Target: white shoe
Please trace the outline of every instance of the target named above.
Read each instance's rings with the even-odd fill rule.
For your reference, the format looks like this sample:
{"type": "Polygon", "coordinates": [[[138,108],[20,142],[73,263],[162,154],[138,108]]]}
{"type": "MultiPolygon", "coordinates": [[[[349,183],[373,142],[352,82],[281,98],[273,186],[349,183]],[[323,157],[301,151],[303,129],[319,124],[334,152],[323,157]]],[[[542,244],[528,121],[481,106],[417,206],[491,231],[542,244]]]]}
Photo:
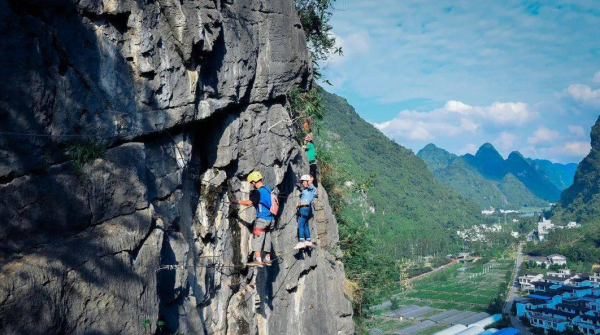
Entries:
{"type": "Polygon", "coordinates": [[[298,242],[294,247],[294,249],[298,250],[301,249],[305,248],[306,247],[304,242],[298,242]]]}
{"type": "Polygon", "coordinates": [[[313,247],[313,243],[311,241],[308,241],[304,242],[305,246],[308,247],[312,248],[313,247]]]}

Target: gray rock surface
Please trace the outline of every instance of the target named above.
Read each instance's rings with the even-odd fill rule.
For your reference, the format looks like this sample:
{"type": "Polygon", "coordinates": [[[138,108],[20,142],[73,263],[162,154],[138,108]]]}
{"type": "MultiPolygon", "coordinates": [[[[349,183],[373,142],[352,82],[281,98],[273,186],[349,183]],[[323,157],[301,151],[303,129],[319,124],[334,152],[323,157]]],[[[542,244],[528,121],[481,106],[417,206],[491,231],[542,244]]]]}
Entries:
{"type": "Polygon", "coordinates": [[[295,206],[298,202],[297,176],[308,171],[307,158],[294,139],[297,129],[287,121],[290,117],[285,94],[295,87],[310,84],[311,70],[304,35],[290,0],[268,1],[150,0],[0,0],[0,170],[0,213],[4,219],[0,227],[0,333],[10,334],[353,334],[352,309],[343,292],[344,272],[339,253],[337,225],[324,191],[320,188],[312,227],[317,246],[312,252],[296,253],[292,248],[296,240],[295,206]],[[247,199],[249,188],[244,177],[257,167],[263,174],[266,182],[280,193],[282,209],[273,243],[279,258],[271,268],[247,269],[253,212],[231,203],[237,199],[247,199]],[[101,140],[107,151],[79,165],[68,153],[101,140]]]}

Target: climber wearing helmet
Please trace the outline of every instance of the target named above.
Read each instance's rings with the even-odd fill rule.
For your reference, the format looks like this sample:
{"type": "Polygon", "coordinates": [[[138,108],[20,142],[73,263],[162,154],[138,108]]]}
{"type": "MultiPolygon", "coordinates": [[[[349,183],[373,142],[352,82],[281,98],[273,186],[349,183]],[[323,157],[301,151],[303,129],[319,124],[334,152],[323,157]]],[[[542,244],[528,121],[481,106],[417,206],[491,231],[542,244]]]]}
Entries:
{"type": "Polygon", "coordinates": [[[263,183],[261,172],[255,171],[249,174],[246,180],[253,186],[254,190],[250,194],[250,200],[236,200],[237,203],[244,206],[254,206],[256,210],[256,220],[254,226],[251,246],[254,253],[253,261],[247,264],[250,266],[262,267],[266,264],[268,266],[272,265],[272,261],[270,255],[272,243],[271,236],[271,231],[274,227],[275,218],[278,208],[277,198],[273,196],[270,188],[263,183]],[[265,260],[262,259],[262,251],[265,250],[265,260]]]}
{"type": "Polygon", "coordinates": [[[311,205],[316,195],[317,191],[313,184],[314,178],[309,175],[303,175],[300,179],[302,183],[303,190],[301,195],[300,202],[297,206],[298,214],[298,236],[299,242],[294,247],[294,249],[302,249],[306,247],[312,247],[310,230],[308,223],[311,213],[311,205]]]}

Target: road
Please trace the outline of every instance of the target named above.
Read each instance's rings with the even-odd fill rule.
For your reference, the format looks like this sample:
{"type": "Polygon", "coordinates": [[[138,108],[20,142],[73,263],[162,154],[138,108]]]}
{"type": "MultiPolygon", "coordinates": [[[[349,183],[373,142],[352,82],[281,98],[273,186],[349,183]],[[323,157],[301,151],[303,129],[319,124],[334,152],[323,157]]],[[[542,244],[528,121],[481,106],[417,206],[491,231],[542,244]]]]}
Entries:
{"type": "Polygon", "coordinates": [[[521,335],[532,335],[516,316],[511,313],[511,309],[515,299],[519,296],[517,295],[518,289],[518,284],[517,280],[523,259],[522,249],[524,245],[519,243],[517,260],[516,260],[514,273],[512,279],[510,288],[504,309],[504,313],[509,316],[512,325],[521,332],[521,335]]]}

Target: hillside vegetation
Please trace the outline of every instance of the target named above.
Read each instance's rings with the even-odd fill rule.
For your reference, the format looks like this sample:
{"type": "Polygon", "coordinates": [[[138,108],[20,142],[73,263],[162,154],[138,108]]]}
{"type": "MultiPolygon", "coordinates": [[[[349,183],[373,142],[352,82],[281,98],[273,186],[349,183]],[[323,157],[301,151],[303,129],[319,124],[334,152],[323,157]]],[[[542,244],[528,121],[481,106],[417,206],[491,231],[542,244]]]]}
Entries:
{"type": "Polygon", "coordinates": [[[587,157],[583,159],[579,165],[575,174],[573,184],[562,193],[562,197],[553,211],[554,218],[562,220],[573,220],[585,223],[600,222],[600,116],[591,132],[591,144],[592,148],[587,157]]]}
{"type": "Polygon", "coordinates": [[[493,207],[507,209],[519,209],[523,207],[545,207],[550,202],[558,200],[561,188],[570,181],[568,172],[573,170],[571,165],[554,164],[548,161],[527,159],[517,152],[512,152],[506,160],[501,156],[491,144],[487,143],[480,147],[475,155],[467,154],[463,156],[457,156],[437,147],[433,144],[428,145],[418,152],[418,156],[424,160],[431,171],[440,182],[450,187],[460,194],[474,201],[482,208],[493,207]],[[547,173],[551,174],[553,178],[549,177],[547,173]]]}
{"type": "Polygon", "coordinates": [[[398,266],[402,259],[414,259],[422,255],[434,255],[441,256],[457,250],[462,244],[457,240],[456,230],[480,223],[482,219],[478,206],[436,181],[423,162],[409,150],[392,141],[358,115],[345,99],[323,91],[323,106],[325,110],[323,118],[317,121],[315,136],[319,166],[322,176],[322,184],[326,187],[339,224],[340,240],[347,277],[359,287],[354,294],[355,310],[359,316],[362,311],[385,293],[397,287],[396,281],[400,279],[398,266]]]}
{"type": "Polygon", "coordinates": [[[553,209],[551,213],[553,221],[565,223],[569,221],[576,221],[581,223],[582,227],[578,229],[565,229],[552,232],[545,241],[536,245],[528,245],[528,251],[532,254],[548,255],[554,253],[564,254],[571,262],[594,263],[600,263],[600,117],[591,130],[591,142],[592,148],[589,154],[579,165],[575,174],[573,184],[562,193],[561,199],[553,209]]]}
{"type": "Polygon", "coordinates": [[[417,157],[409,150],[392,141],[358,115],[345,99],[323,91],[326,113],[320,124],[320,130],[317,137],[317,144],[320,155],[329,155],[347,184],[359,184],[367,182],[370,187],[366,188],[364,203],[355,203],[357,207],[365,206],[365,220],[378,239],[381,251],[396,257],[409,257],[417,255],[429,255],[449,250],[455,242],[449,233],[466,226],[482,222],[477,206],[437,181],[427,169],[425,163],[417,157]]]}

